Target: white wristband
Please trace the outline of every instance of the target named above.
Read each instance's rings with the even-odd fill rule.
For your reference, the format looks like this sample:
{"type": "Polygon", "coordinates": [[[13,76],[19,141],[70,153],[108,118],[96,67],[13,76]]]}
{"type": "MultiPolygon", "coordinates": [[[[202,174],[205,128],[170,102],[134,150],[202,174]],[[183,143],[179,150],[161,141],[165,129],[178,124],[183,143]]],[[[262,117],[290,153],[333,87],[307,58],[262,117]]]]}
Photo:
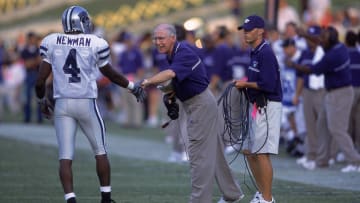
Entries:
{"type": "Polygon", "coordinates": [[[134,83],[131,81],[129,81],[129,85],[128,83],[127,89],[133,90],[134,88],[134,83]]]}

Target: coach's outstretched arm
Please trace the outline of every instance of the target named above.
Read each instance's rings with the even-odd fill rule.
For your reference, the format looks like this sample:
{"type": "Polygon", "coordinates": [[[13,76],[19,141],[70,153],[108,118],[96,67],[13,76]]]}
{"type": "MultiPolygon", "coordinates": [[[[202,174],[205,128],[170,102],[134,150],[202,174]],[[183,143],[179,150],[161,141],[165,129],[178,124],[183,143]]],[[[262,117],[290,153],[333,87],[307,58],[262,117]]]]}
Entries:
{"type": "Polygon", "coordinates": [[[156,85],[163,82],[167,81],[175,77],[176,75],[174,71],[170,69],[168,69],[163,71],[162,71],[155,75],[150,78],[143,80],[141,84],[144,87],[151,85],[156,85]]]}
{"type": "Polygon", "coordinates": [[[127,79],[127,78],[117,72],[112,68],[110,64],[106,64],[104,67],[100,68],[100,72],[105,76],[109,78],[111,81],[124,88],[126,88],[130,90],[131,92],[136,98],[138,102],[144,102],[145,98],[146,98],[146,94],[145,92],[139,83],[135,83],[135,84],[127,79]]]}

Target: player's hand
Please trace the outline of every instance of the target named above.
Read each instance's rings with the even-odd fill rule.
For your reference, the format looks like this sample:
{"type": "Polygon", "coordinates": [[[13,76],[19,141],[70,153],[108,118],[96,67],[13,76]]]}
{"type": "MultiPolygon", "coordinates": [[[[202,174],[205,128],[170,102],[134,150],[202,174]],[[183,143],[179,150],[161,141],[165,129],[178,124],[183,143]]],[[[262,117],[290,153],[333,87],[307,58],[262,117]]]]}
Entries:
{"type": "Polygon", "coordinates": [[[43,100],[39,100],[40,107],[42,114],[46,119],[51,120],[53,116],[54,106],[46,99],[41,99],[43,100]]]}
{"type": "Polygon", "coordinates": [[[136,97],[138,103],[139,102],[144,102],[144,101],[146,97],[146,93],[142,87],[141,84],[144,81],[139,81],[134,84],[134,88],[131,90],[130,90],[132,94],[136,97]]]}

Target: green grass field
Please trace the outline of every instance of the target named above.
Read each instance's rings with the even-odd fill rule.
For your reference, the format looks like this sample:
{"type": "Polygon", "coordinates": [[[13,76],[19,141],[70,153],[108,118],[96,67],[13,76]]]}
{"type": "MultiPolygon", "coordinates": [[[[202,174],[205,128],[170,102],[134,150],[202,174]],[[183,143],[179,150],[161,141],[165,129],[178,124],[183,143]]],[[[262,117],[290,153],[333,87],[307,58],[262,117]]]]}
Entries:
{"type": "MultiPolygon", "coordinates": [[[[0,179],[2,184],[0,184],[0,203],[37,203],[41,202],[52,203],[63,202],[63,195],[60,183],[58,180],[57,171],[58,164],[57,159],[57,150],[54,148],[40,145],[36,145],[0,138],[0,179]]],[[[184,203],[188,201],[188,197],[190,193],[190,179],[187,165],[176,165],[153,161],[147,161],[130,159],[116,156],[110,156],[110,160],[112,164],[112,178],[113,198],[119,203],[184,203]]],[[[284,181],[274,180],[274,194],[278,203],[360,203],[360,194],[353,191],[347,191],[330,189],[284,181]]],[[[96,177],[93,156],[89,153],[82,151],[77,151],[74,163],[74,171],[75,191],[78,197],[78,202],[99,202],[99,195],[98,182],[96,177]]],[[[244,178],[244,174],[236,174],[246,195],[244,202],[249,202],[254,189],[248,176],[244,178]]],[[[216,187],[214,187],[214,203],[219,198],[220,194],[216,187]]]]}

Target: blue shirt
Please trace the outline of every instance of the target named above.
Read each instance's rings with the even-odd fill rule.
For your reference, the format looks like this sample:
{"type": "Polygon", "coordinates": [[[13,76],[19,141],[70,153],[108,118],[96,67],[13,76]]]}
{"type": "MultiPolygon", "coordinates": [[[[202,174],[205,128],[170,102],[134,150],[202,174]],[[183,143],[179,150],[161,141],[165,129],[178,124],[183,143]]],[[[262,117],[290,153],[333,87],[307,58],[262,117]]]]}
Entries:
{"type": "Polygon", "coordinates": [[[353,48],[348,48],[350,60],[350,68],[352,80],[352,85],[355,87],[360,87],[360,50],[359,50],[355,47],[353,48]]]}
{"type": "Polygon", "coordinates": [[[232,76],[232,78],[237,80],[246,77],[246,71],[250,64],[250,55],[251,49],[243,49],[237,46],[233,48],[233,54],[231,59],[228,63],[228,64],[231,68],[232,76]]]}
{"type": "Polygon", "coordinates": [[[214,74],[218,75],[223,82],[225,82],[231,80],[232,80],[232,70],[230,66],[229,67],[229,62],[231,59],[233,55],[233,52],[231,47],[224,43],[222,43],[215,48],[214,52],[215,57],[214,64],[214,74]]]}
{"type": "Polygon", "coordinates": [[[203,62],[207,73],[207,77],[210,79],[214,73],[215,72],[214,68],[215,64],[215,50],[214,48],[210,49],[203,48],[203,62]]]}
{"type": "Polygon", "coordinates": [[[267,42],[263,41],[260,45],[251,51],[251,58],[250,65],[247,71],[248,78],[248,82],[256,82],[260,90],[251,88],[247,89],[250,101],[254,102],[257,96],[263,94],[268,100],[282,102],[282,90],[280,76],[280,72],[278,63],[274,53],[271,47],[267,42]]]}
{"type": "Polygon", "coordinates": [[[207,77],[206,71],[202,61],[200,57],[194,51],[189,44],[180,42],[176,42],[173,49],[172,53],[170,57],[168,57],[168,61],[170,65],[170,69],[174,71],[176,75],[172,81],[176,95],[181,101],[185,101],[190,98],[201,93],[208,87],[209,81],[207,77]]]}
{"type": "Polygon", "coordinates": [[[140,50],[140,49],[133,47],[132,49],[126,50],[120,54],[119,65],[122,73],[126,75],[127,74],[136,74],[137,70],[143,67],[143,56],[140,50]]]}
{"type": "Polygon", "coordinates": [[[311,71],[316,74],[324,74],[325,80],[325,88],[328,90],[339,88],[351,85],[351,75],[349,66],[350,64],[350,60],[349,55],[347,49],[344,44],[338,43],[331,48],[325,52],[325,54],[321,60],[316,64],[311,67],[311,71]]]}

